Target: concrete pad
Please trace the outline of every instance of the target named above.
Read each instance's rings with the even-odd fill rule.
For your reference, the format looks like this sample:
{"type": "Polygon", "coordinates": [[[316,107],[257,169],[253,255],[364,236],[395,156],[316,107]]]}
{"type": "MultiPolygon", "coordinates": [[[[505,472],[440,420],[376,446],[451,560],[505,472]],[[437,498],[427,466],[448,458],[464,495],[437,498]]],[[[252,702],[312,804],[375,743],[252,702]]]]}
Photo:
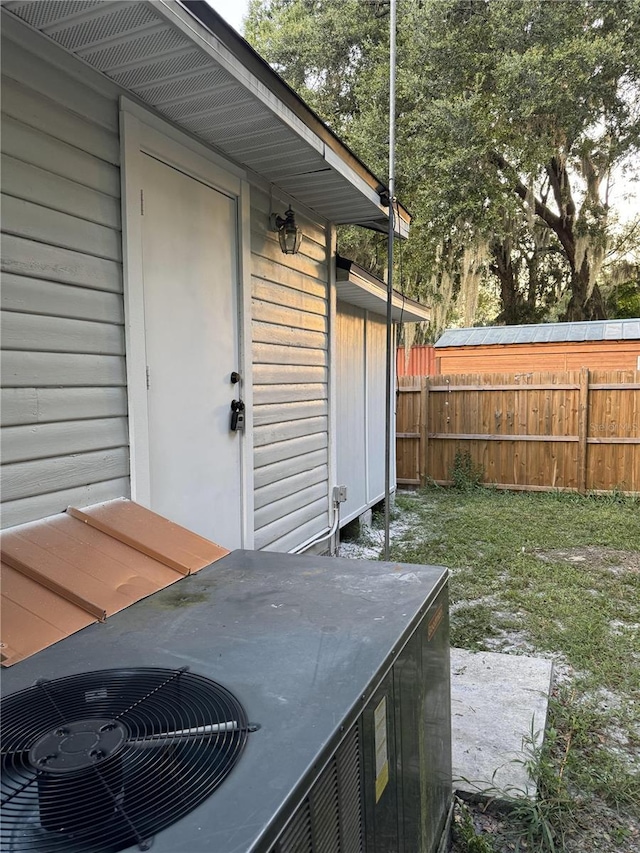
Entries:
{"type": "MultiPolygon", "coordinates": [[[[522,763],[527,754],[523,750],[523,739],[530,736],[533,728],[537,745],[541,743],[545,727],[553,666],[551,661],[532,657],[451,649],[452,730],[452,756],[454,789],[476,794],[487,788],[499,789],[512,795],[534,797],[536,792],[536,781],[531,779],[522,763]]],[[[491,795],[498,796],[493,789],[491,795]]]]}

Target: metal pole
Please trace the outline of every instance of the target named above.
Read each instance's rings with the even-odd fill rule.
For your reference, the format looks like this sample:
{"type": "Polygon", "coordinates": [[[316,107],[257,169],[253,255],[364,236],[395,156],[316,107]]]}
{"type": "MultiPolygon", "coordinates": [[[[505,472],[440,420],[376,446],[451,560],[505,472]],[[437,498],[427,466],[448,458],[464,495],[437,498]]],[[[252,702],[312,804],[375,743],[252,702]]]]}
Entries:
{"type": "Polygon", "coordinates": [[[395,100],[396,78],[396,0],[390,0],[390,28],[389,113],[389,179],[388,183],[389,197],[388,259],[387,278],[386,346],[386,383],[385,404],[386,408],[385,427],[385,501],[384,524],[384,559],[388,561],[390,557],[390,492],[392,417],[392,359],[393,353],[392,330],[393,260],[393,248],[395,224],[394,219],[395,149],[395,100]]]}

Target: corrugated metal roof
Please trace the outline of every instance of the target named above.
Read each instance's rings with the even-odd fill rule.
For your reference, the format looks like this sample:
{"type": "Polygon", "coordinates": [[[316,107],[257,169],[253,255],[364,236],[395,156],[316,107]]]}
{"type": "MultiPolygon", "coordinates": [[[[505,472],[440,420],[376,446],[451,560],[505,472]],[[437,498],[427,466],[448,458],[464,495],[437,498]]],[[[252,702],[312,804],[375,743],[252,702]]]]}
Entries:
{"type": "MultiPolygon", "coordinates": [[[[149,106],[234,161],[284,191],[331,222],[360,224],[380,231],[387,231],[388,212],[379,199],[384,186],[237,33],[205,3],[172,0],[104,2],[100,0],[75,0],[71,2],[33,2],[29,0],[9,0],[2,7],[29,24],[149,106]]],[[[410,216],[401,206],[398,233],[407,236],[410,216]]]]}
{"type": "MultiPolygon", "coordinates": [[[[387,307],[387,287],[384,282],[349,260],[338,256],[337,260],[336,281],[337,296],[338,300],[351,304],[376,314],[386,317],[387,307]]],[[[396,323],[429,321],[431,314],[430,309],[394,290],[392,300],[392,320],[396,323]]]]}
{"type": "Polygon", "coordinates": [[[615,340],[640,340],[640,318],[621,320],[609,320],[510,326],[455,329],[446,330],[435,344],[436,348],[504,344],[549,343],[615,340]]]}
{"type": "Polygon", "coordinates": [[[212,563],[230,552],[223,548],[131,501],[120,499],[79,510],[71,507],[64,513],[3,531],[0,537],[2,551],[1,606],[1,638],[2,666],[8,666],[97,621],[101,621],[141,599],[212,563]]]}

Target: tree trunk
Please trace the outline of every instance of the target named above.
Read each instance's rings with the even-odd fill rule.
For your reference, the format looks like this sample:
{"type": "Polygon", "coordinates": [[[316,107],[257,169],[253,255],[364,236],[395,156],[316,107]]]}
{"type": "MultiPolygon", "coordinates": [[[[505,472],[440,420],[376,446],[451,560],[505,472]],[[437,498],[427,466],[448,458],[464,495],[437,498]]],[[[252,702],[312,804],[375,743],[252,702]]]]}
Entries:
{"type": "Polygon", "coordinates": [[[521,299],[518,289],[517,276],[512,263],[511,254],[507,246],[497,240],[492,242],[491,247],[494,263],[490,265],[490,269],[497,278],[500,284],[500,294],[502,309],[498,318],[499,322],[509,326],[521,323],[521,299]]]}
{"type": "Polygon", "coordinates": [[[579,271],[572,269],[571,288],[571,297],[565,314],[560,318],[564,321],[575,321],[607,319],[606,307],[597,283],[589,296],[589,271],[587,259],[585,258],[579,271]]]}

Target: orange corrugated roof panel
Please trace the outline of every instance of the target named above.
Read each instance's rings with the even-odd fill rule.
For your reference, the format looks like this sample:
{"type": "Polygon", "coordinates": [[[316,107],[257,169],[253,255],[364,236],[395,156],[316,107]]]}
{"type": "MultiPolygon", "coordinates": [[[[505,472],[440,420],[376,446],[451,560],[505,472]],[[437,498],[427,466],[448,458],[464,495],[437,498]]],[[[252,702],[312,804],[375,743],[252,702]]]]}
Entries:
{"type": "Polygon", "coordinates": [[[129,500],[119,499],[80,510],[70,507],[65,513],[4,531],[0,537],[2,552],[2,612],[1,641],[2,665],[8,666],[96,621],[102,620],[146,596],[212,563],[229,551],[129,500]]]}

